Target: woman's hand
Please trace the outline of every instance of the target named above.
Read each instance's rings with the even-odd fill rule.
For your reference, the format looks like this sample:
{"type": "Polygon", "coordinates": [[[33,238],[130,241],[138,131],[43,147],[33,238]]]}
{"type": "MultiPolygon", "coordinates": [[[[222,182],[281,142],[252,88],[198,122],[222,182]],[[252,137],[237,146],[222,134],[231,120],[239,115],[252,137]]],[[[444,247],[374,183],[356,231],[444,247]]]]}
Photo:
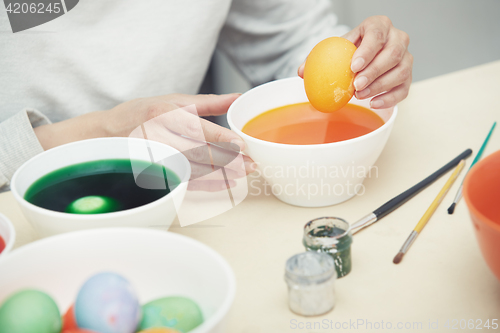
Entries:
{"type": "MultiPolygon", "coordinates": [[[[366,19],[357,27],[342,37],[354,43],[358,48],[352,57],[351,68],[356,75],[354,82],[355,96],[359,99],[366,99],[375,96],[371,101],[371,107],[376,109],[392,107],[407,97],[412,79],[413,56],[408,52],[409,38],[408,34],[395,28],[389,18],[385,16],[374,16],[366,19]]],[[[297,71],[302,78],[304,64],[297,71]]]]}
{"type": "Polygon", "coordinates": [[[245,143],[232,131],[201,118],[199,116],[221,115],[226,113],[229,107],[240,94],[216,95],[197,95],[172,94],[163,96],[136,99],[121,104],[109,110],[93,112],[61,122],[35,128],[35,133],[45,150],[66,143],[86,139],[100,137],[141,137],[165,143],[177,149],[189,159],[192,167],[192,179],[189,184],[189,189],[193,190],[216,191],[225,189],[235,184],[234,180],[254,171],[255,167],[252,160],[239,152],[245,149],[245,143]],[[225,172],[224,179],[220,178],[220,173],[213,172],[223,167],[225,172]]]}

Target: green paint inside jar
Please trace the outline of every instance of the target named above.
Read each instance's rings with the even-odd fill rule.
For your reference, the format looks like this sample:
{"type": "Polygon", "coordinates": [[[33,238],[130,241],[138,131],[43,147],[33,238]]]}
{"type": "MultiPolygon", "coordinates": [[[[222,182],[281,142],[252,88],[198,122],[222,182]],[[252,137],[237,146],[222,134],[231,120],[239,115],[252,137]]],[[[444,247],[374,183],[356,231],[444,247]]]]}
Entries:
{"type": "Polygon", "coordinates": [[[310,221],[305,225],[304,230],[303,244],[307,251],[323,252],[331,255],[334,260],[338,278],[345,276],[350,272],[352,267],[351,260],[351,254],[352,234],[348,222],[342,219],[333,217],[323,217],[310,221]]]}

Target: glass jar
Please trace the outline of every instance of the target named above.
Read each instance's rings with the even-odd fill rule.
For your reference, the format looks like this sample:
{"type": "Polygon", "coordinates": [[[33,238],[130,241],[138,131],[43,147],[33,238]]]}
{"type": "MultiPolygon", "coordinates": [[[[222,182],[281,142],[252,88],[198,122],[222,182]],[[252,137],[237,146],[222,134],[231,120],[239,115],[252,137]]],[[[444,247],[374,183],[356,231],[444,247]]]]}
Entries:
{"type": "Polygon", "coordinates": [[[333,309],[335,303],[334,282],[336,278],[336,274],[335,265],[331,256],[323,253],[315,252],[305,252],[293,256],[287,260],[285,270],[285,280],[288,286],[288,298],[289,308],[294,312],[300,315],[307,316],[314,316],[323,314],[333,309]]]}
{"type": "Polygon", "coordinates": [[[334,260],[336,270],[338,278],[345,276],[351,271],[351,254],[352,234],[350,230],[350,226],[348,222],[340,218],[334,217],[322,217],[309,221],[304,228],[303,244],[307,251],[322,252],[329,254],[334,260]]]}

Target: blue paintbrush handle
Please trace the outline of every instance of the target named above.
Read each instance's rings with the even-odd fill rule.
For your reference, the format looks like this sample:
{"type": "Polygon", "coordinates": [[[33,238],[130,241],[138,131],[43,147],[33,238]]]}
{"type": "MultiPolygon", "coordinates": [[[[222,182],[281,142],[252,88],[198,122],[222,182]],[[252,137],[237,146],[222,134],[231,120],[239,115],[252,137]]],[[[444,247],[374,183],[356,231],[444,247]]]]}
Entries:
{"type": "Polygon", "coordinates": [[[494,122],[487,136],[478,152],[470,166],[469,169],[480,159],[489,140],[496,125],[496,122],[494,122]]]}

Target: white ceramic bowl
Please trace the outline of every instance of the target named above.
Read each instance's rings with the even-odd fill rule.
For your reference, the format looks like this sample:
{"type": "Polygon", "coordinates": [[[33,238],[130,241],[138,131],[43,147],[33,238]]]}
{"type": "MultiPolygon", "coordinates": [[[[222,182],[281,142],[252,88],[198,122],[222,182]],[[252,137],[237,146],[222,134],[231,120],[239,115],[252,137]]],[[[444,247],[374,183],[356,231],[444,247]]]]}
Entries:
{"type": "MultiPolygon", "coordinates": [[[[247,146],[246,152],[259,166],[260,172],[266,181],[270,184],[273,194],[281,200],[289,204],[306,207],[317,207],[333,205],[344,201],[363,191],[362,183],[368,173],[375,177],[375,170],[371,169],[382,151],[391,132],[397,113],[397,107],[379,110],[371,109],[385,121],[384,125],[372,132],[360,137],[344,141],[325,144],[309,145],[291,145],[274,143],[261,140],[245,134],[241,130],[246,123],[257,115],[274,108],[296,103],[307,102],[303,81],[300,77],[274,81],[254,88],[245,93],[234,102],[229,109],[227,118],[230,126],[245,142],[247,146]]],[[[353,97],[350,103],[370,108],[368,100],[358,100],[353,97]]]]}
{"type": "Polygon", "coordinates": [[[132,283],[142,304],[160,297],[179,295],[191,298],[200,306],[205,319],[204,323],[189,333],[223,332],[224,321],[235,295],[235,277],[228,263],[216,252],[204,244],[184,236],[168,232],[138,228],[109,228],[80,231],[59,235],[36,241],[12,251],[8,256],[0,258],[0,304],[12,293],[24,288],[40,289],[53,297],[63,314],[75,300],[79,288],[93,274],[103,271],[112,271],[122,275],[132,283]]]}
{"type": "Polygon", "coordinates": [[[0,257],[5,255],[10,252],[15,242],[16,237],[16,233],[14,228],[10,220],[4,215],[0,213],[0,235],[3,239],[5,243],[5,247],[3,251],[0,253],[0,257]]]}
{"type": "MultiPolygon", "coordinates": [[[[164,228],[168,228],[174,219],[186,192],[191,171],[189,161],[177,150],[167,145],[158,142],[132,138],[101,138],[80,141],[60,146],[46,151],[25,162],[15,173],[11,182],[11,190],[23,213],[41,238],[60,233],[90,228],[130,226],[137,227],[149,227],[156,226],[164,228]],[[84,162],[106,159],[126,159],[150,161],[150,152],[155,161],[161,161],[180,178],[181,182],[174,190],[167,195],[149,204],[132,209],[112,213],[87,215],[74,214],[52,211],[33,205],[24,199],[25,192],[36,180],[50,172],[66,166],[84,162]]],[[[142,171],[133,169],[134,173],[142,171]]]]}

